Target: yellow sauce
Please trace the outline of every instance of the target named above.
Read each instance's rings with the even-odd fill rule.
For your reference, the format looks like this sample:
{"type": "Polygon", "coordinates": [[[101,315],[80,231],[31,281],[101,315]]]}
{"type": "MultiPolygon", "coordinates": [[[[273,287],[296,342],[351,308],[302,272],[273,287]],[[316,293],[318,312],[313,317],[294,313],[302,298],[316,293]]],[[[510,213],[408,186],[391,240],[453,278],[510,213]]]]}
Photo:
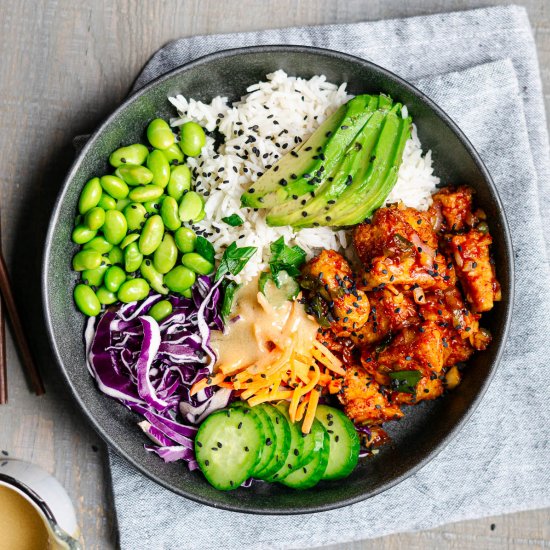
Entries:
{"type": "Polygon", "coordinates": [[[287,300],[279,299],[271,293],[270,297],[271,301],[280,305],[273,305],[267,301],[264,295],[258,292],[258,283],[255,279],[240,289],[236,295],[233,308],[232,319],[227,324],[225,333],[218,331],[213,331],[211,337],[211,344],[217,355],[216,367],[223,365],[231,365],[236,368],[254,365],[264,360],[274,346],[284,350],[290,332],[299,332],[300,339],[311,347],[316,337],[318,324],[306,314],[304,307],[299,303],[294,304],[295,311],[292,322],[292,328],[287,325],[293,309],[293,303],[287,300]]]}
{"type": "Polygon", "coordinates": [[[43,519],[36,509],[24,498],[17,492],[4,486],[0,486],[0,550],[50,550],[58,547],[56,543],[50,540],[50,536],[43,519]]]}

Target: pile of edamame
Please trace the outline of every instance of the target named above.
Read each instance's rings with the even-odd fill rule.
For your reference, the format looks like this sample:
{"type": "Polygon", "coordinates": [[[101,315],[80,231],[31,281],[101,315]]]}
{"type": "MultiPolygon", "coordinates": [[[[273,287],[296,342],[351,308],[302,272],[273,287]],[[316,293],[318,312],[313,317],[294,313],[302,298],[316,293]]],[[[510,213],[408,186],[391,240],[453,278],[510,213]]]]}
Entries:
{"type": "MultiPolygon", "coordinates": [[[[102,307],[119,302],[127,303],[145,298],[151,290],[166,295],[170,292],[189,297],[197,276],[210,274],[214,268],[213,262],[195,251],[196,235],[193,230],[183,224],[197,222],[204,218],[204,198],[192,189],[191,172],[184,163],[185,156],[197,156],[206,142],[205,132],[201,126],[191,121],[181,126],[180,141],[176,142],[175,136],[167,122],[159,118],[152,121],[147,128],[147,138],[151,147],[138,143],[119,148],[110,155],[109,161],[115,170],[113,174],[93,178],[85,184],[78,202],[78,213],[71,240],[83,247],[73,258],[73,269],[81,273],[82,281],[74,289],[75,304],[87,316],[98,316],[102,307]]],[[[155,315],[160,319],[171,313],[170,301],[159,302],[155,315]]]]}

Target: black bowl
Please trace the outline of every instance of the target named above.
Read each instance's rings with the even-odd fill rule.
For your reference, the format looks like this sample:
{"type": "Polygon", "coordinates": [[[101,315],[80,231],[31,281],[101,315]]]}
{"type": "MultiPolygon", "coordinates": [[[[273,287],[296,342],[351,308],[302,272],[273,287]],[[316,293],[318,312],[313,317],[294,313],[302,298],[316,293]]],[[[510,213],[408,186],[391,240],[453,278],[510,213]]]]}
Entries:
{"type": "Polygon", "coordinates": [[[395,75],[367,61],[333,51],[297,46],[264,46],[225,51],[209,55],[162,76],[126,100],[96,131],[78,156],[66,179],[53,213],[45,249],[43,288],[46,321],[52,345],[65,377],[78,403],[99,434],[121,455],[148,477],[180,495],[211,506],[243,512],[289,514],[321,511],[343,506],[368,498],[400,482],[432,459],[464,425],[483,395],[495,371],[503,349],[511,315],[513,295],[513,269],[511,244],[502,204],[489,174],[470,142],[448,116],[422,93],[395,75]],[[489,349],[473,356],[462,383],[456,390],[436,401],[423,403],[406,411],[405,419],[389,427],[392,440],[376,457],[363,461],[348,479],[336,482],[323,482],[311,490],[299,492],[271,483],[225,493],[211,487],[198,472],[190,473],[182,463],[167,464],[142,448],[147,440],[136,425],[137,417],[117,402],[99,393],[86,369],[83,339],[84,318],[75,308],[71,294],[77,278],[71,270],[71,258],[77,248],[71,244],[71,233],[80,189],[89,178],[106,172],[108,155],[121,145],[143,140],[145,126],[153,118],[175,116],[167,97],[178,94],[208,102],[218,94],[234,100],[245,94],[246,87],[278,69],[284,69],[288,74],[308,77],[322,73],[332,82],[348,82],[351,94],[385,92],[407,105],[416,124],[424,148],[432,150],[436,172],[443,182],[466,183],[475,189],[478,203],[487,213],[494,241],[493,251],[504,298],[483,321],[495,337],[489,349]]]}

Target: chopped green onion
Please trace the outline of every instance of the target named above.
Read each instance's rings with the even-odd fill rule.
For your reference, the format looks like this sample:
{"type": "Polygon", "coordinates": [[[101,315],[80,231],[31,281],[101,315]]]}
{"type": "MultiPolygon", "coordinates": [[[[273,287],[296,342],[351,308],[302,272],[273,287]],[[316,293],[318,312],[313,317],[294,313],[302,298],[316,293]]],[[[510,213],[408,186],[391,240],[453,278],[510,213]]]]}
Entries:
{"type": "Polygon", "coordinates": [[[236,227],[241,225],[245,222],[244,221],[238,214],[232,214],[232,215],[222,218],[222,221],[229,225],[233,227],[236,227]]]}
{"type": "Polygon", "coordinates": [[[257,250],[257,247],[246,247],[238,248],[234,241],[225,251],[215,276],[215,281],[218,281],[222,277],[227,274],[237,275],[244,267],[257,250]]]}
{"type": "Polygon", "coordinates": [[[213,245],[205,238],[201,236],[197,236],[195,243],[195,251],[208,261],[213,264],[215,263],[215,251],[213,245]]]}
{"type": "Polygon", "coordinates": [[[412,394],[416,393],[416,385],[422,377],[422,374],[416,370],[403,370],[392,372],[389,375],[392,380],[392,387],[395,391],[412,394]]]}
{"type": "Polygon", "coordinates": [[[270,245],[272,255],[269,263],[274,281],[279,288],[280,284],[277,276],[280,271],[286,271],[290,277],[296,277],[300,275],[300,268],[305,261],[306,256],[306,252],[298,246],[290,247],[284,243],[284,238],[282,236],[270,245]]]}
{"type": "Polygon", "coordinates": [[[225,323],[231,313],[232,308],[236,292],[242,286],[231,280],[227,285],[224,292],[224,297],[221,310],[221,315],[225,323]]]}

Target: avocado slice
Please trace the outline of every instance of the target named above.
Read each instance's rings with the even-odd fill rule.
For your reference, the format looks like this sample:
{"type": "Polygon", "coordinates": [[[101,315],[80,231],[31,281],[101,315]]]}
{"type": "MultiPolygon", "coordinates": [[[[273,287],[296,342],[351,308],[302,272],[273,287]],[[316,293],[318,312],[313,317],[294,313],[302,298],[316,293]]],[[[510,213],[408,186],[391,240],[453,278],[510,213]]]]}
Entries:
{"type": "MultiPolygon", "coordinates": [[[[246,191],[241,198],[242,205],[257,208],[269,208],[309,192],[317,188],[339,162],[349,144],[372,113],[366,108],[374,103],[373,96],[363,95],[354,98],[341,108],[318,128],[311,137],[296,150],[286,155],[246,191]],[[341,118],[341,109],[346,113],[341,118]]],[[[387,101],[392,101],[385,96],[387,101]]]]}
{"type": "Polygon", "coordinates": [[[267,216],[267,225],[274,226],[290,225],[303,227],[315,225],[329,225],[322,214],[336,202],[341,194],[345,191],[352,180],[363,177],[369,165],[369,159],[373,149],[376,144],[386,116],[388,111],[381,109],[373,112],[368,120],[347,149],[341,163],[319,188],[315,190],[308,199],[302,198],[292,203],[284,203],[271,209],[267,216]]]}
{"type": "Polygon", "coordinates": [[[290,174],[302,174],[314,161],[313,157],[317,155],[317,147],[322,146],[327,140],[327,133],[332,132],[341,124],[347,110],[347,105],[342,105],[320,125],[310,137],[291,152],[285,155],[256,181],[252,183],[250,187],[241,197],[241,204],[246,207],[261,208],[266,208],[265,196],[282,188],[280,182],[283,178],[288,181],[290,174]]]}
{"type": "Polygon", "coordinates": [[[401,105],[397,103],[386,118],[383,128],[375,148],[366,177],[355,180],[324,215],[326,225],[339,226],[348,226],[362,222],[376,209],[380,207],[396,183],[405,145],[410,136],[412,119],[408,117],[404,119],[401,115],[401,105]]]}

